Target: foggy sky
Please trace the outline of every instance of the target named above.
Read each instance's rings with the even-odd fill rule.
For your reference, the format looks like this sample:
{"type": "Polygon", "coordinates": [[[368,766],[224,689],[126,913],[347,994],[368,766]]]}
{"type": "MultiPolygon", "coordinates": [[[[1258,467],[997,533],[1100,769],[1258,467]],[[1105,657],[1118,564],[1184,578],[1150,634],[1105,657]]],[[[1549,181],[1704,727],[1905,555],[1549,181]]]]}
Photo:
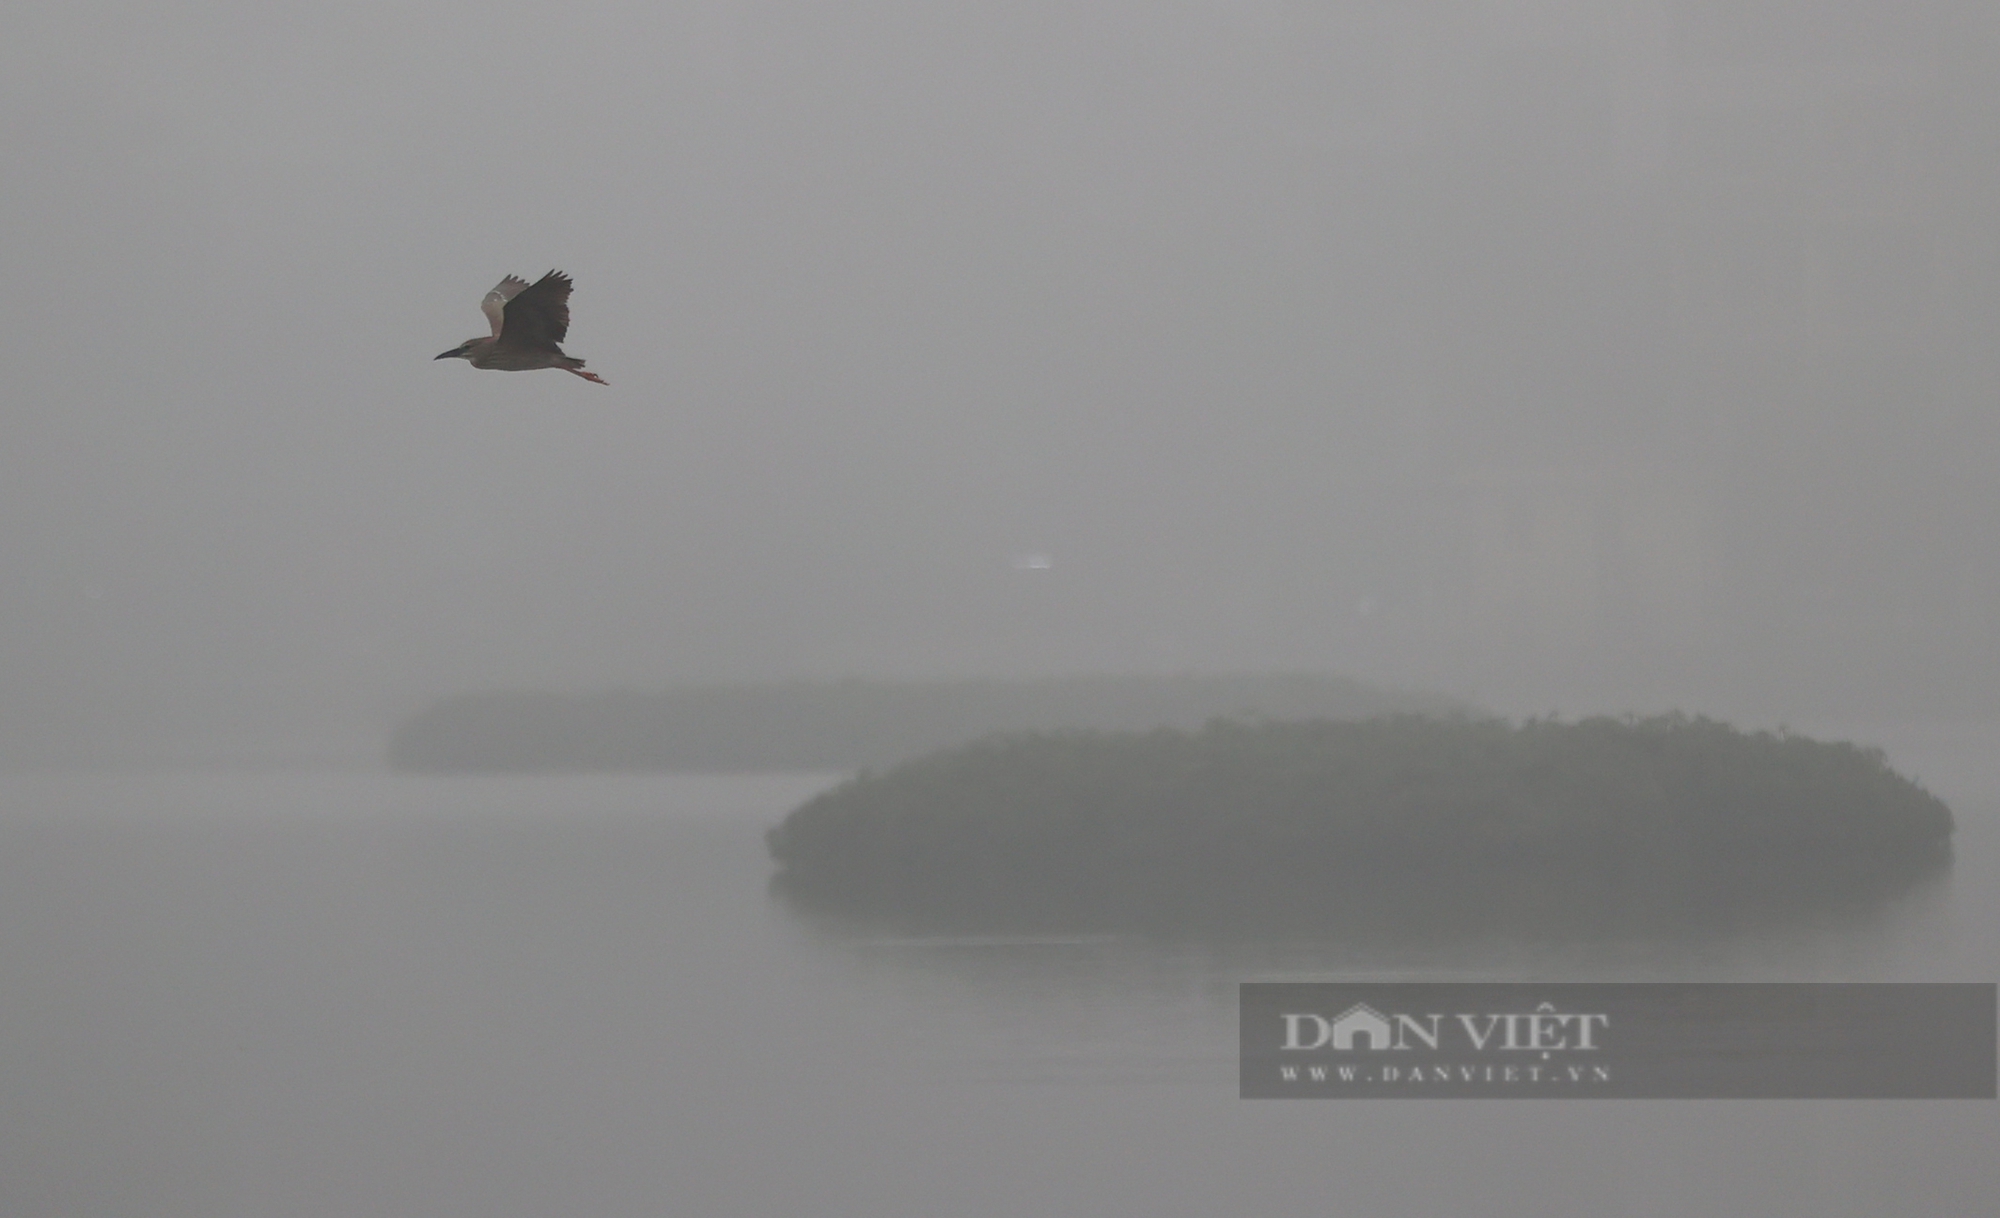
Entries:
{"type": "Polygon", "coordinates": [[[288,740],[373,732],[432,695],[505,684],[576,688],[794,676],[1311,669],[1424,686],[1505,706],[1749,708],[1768,714],[2000,711],[2000,497],[1993,488],[2000,238],[1992,229],[2000,148],[2000,24],[1982,4],[1740,0],[1375,3],[631,3],[282,6],[28,1],[0,46],[0,216],[8,441],[0,451],[0,756],[84,755],[156,740],[288,740]],[[571,341],[611,388],[548,373],[495,374],[429,358],[484,329],[477,300],[503,274],[575,276],[571,341]]]}

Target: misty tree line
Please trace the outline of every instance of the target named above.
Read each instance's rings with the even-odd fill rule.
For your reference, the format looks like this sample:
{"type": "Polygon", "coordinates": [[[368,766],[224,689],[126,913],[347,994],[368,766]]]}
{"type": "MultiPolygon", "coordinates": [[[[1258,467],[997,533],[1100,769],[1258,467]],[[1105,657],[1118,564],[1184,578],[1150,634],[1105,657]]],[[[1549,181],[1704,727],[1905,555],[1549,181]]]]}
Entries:
{"type": "Polygon", "coordinates": [[[1670,919],[1865,903],[1945,864],[1954,821],[1944,803],[1890,769],[1880,751],[1779,733],[1746,733],[1714,720],[1682,716],[1525,721],[1400,715],[1355,722],[1213,722],[1196,731],[1030,733],[994,737],[851,780],[803,805],[769,835],[784,887],[810,901],[877,911],[1233,914],[1275,901],[1285,910],[1345,919],[1430,912],[1650,913],[1670,919]]]}

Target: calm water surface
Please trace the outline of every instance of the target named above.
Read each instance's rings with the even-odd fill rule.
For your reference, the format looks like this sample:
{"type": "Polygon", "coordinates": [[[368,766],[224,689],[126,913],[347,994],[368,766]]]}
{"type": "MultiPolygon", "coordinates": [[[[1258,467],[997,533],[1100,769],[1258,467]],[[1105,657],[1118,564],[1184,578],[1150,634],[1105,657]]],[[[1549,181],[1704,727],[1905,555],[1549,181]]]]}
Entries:
{"type": "Polygon", "coordinates": [[[928,937],[811,923],[767,897],[762,831],[828,777],[429,778],[346,772],[16,775],[0,784],[0,1217],[640,1215],[1788,1215],[1985,1214],[2000,1189],[2000,1114],[1993,1103],[1390,1102],[1246,1103],[1235,1098],[1235,987],[1241,980],[1386,976],[1427,978],[1969,980],[2000,979],[2000,724],[1857,730],[1953,804],[1961,823],[1954,875],[1869,922],[1695,942],[1487,943],[1447,953],[1309,942],[1208,946],[1112,938],[928,937]]]}

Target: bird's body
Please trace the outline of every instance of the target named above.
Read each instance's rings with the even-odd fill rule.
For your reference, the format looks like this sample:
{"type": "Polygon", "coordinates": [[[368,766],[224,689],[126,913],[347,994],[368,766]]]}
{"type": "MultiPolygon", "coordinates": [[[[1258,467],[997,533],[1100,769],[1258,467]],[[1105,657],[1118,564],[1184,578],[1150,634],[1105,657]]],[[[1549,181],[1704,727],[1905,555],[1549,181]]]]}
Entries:
{"type": "Polygon", "coordinates": [[[515,276],[508,275],[482,299],[481,308],[490,322],[492,335],[472,339],[434,358],[463,358],[479,369],[513,371],[558,368],[598,384],[608,384],[594,373],[583,370],[585,360],[565,355],[558,344],[565,338],[569,324],[568,301],[573,284],[567,275],[553,270],[532,285],[515,276]]]}

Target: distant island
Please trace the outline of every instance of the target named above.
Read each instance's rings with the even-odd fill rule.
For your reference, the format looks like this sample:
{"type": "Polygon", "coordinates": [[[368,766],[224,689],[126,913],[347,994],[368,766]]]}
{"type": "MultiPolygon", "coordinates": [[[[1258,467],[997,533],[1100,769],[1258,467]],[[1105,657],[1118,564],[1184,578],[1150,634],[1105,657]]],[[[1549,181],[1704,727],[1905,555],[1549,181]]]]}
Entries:
{"type": "Polygon", "coordinates": [[[1559,722],[1399,715],[1354,722],[1213,722],[1198,730],[1084,731],[999,735],[851,779],[802,805],[768,835],[780,893],[811,910],[962,926],[1274,927],[1299,932],[1474,934],[1512,928],[1590,934],[1630,929],[1722,928],[1763,919],[1865,910],[1948,866],[1953,817],[1941,801],[1890,769],[1880,751],[1678,715],[1559,722]]]}
{"type": "Polygon", "coordinates": [[[480,692],[446,698],[413,714],[394,728],[387,758],[394,769],[410,771],[848,771],[888,765],[993,733],[1059,729],[1144,730],[1160,727],[1195,728],[1217,716],[1353,719],[1398,712],[1442,713],[1464,708],[1441,697],[1389,691],[1332,675],[1171,675],[1163,676],[1084,676],[1011,681],[979,679],[899,682],[852,680],[682,687],[655,692],[620,691],[580,694],[533,691],[480,692]]]}

